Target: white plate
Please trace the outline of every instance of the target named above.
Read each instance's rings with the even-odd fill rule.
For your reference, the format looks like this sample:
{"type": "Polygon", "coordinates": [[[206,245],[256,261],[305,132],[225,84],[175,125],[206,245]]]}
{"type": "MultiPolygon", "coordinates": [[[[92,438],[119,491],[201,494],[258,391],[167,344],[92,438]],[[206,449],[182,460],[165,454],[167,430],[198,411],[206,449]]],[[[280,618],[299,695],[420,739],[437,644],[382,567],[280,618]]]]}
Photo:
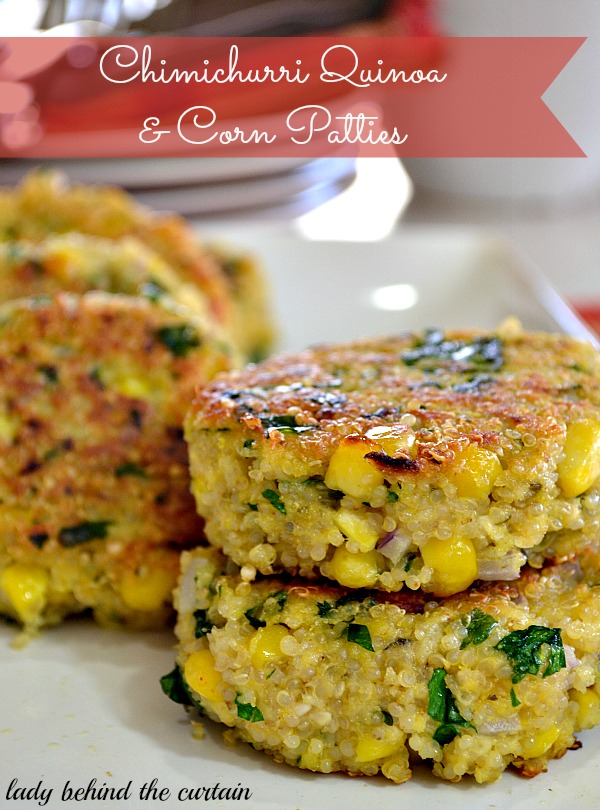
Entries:
{"type": "MultiPolygon", "coordinates": [[[[54,791],[45,807],[55,810],[109,808],[180,810],[185,807],[245,807],[251,810],[396,810],[401,807],[417,807],[429,810],[480,810],[510,806],[512,810],[593,810],[600,794],[600,730],[579,734],[583,748],[551,763],[549,772],[527,782],[509,771],[494,785],[479,786],[469,779],[455,785],[436,780],[420,767],[411,782],[398,787],[384,780],[317,775],[274,764],[267,757],[241,745],[232,750],[224,745],[219,729],[206,722],[207,734],[203,742],[193,739],[183,710],[162,696],[157,679],[173,667],[173,639],[170,633],[127,635],[103,631],[79,619],[48,632],[20,651],[10,648],[12,629],[0,626],[0,688],[3,694],[0,721],[0,807],[35,810],[43,799],[12,800],[6,795],[12,779],[18,788],[54,791]],[[96,788],[124,789],[130,784],[128,799],[62,801],[63,788],[86,789],[94,779],[96,788]],[[205,787],[249,790],[251,798],[189,801],[178,797],[179,790],[205,787]],[[165,800],[140,800],[139,790],[156,778],[155,789],[170,791],[165,800]]],[[[262,254],[273,276],[285,347],[294,349],[316,341],[382,334],[417,325],[493,326],[506,315],[515,314],[530,328],[564,329],[584,336],[585,330],[545,282],[498,240],[464,232],[409,231],[382,243],[309,243],[292,236],[266,238],[259,230],[237,229],[239,242],[251,244],[262,254]],[[420,299],[414,308],[401,312],[383,312],[368,304],[373,288],[399,283],[414,284],[420,299]]]]}
{"type": "Polygon", "coordinates": [[[135,160],[107,158],[85,159],[10,159],[0,160],[0,178],[3,184],[15,184],[36,165],[41,163],[64,172],[74,182],[97,184],[119,184],[131,189],[170,187],[178,185],[208,184],[267,177],[277,174],[292,172],[314,161],[301,158],[180,158],[149,159],[139,158],[135,160]]]}

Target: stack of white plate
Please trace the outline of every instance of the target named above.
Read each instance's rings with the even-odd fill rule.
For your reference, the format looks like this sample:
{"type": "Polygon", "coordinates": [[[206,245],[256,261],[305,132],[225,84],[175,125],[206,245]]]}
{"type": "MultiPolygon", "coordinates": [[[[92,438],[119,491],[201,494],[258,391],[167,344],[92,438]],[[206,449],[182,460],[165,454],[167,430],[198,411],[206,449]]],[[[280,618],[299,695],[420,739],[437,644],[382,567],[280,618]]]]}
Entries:
{"type": "Polygon", "coordinates": [[[21,160],[0,160],[0,185],[13,184],[35,167],[41,165],[61,170],[72,182],[119,185],[131,192],[143,203],[158,209],[177,211],[185,216],[222,217],[242,215],[256,217],[295,217],[335,196],[351,182],[355,173],[355,159],[335,157],[312,159],[267,158],[263,159],[237,158],[206,158],[98,159],[89,160],[69,159],[39,161],[21,160]]]}

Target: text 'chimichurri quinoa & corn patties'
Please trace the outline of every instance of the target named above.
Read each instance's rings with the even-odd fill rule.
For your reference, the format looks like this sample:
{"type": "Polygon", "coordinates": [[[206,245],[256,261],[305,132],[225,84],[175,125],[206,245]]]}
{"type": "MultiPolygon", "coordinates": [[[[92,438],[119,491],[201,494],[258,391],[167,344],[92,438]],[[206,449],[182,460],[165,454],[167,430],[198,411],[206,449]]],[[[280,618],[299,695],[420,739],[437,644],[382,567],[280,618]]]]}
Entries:
{"type": "Polygon", "coordinates": [[[411,765],[423,760],[433,765],[434,774],[451,782],[472,774],[478,782],[495,781],[510,764],[529,777],[545,770],[549,760],[579,746],[573,733],[600,723],[600,690],[598,663],[600,648],[600,593],[597,555],[536,570],[526,567],[512,583],[482,583],[452,597],[433,600],[422,591],[394,593],[346,589],[328,583],[266,577],[249,584],[214,548],[185,552],[177,596],[179,650],[175,668],[161,679],[167,696],[232,728],[227,733],[269,753],[275,760],[313,771],[373,775],[380,773],[398,784],[411,778],[411,765]]]}
{"type": "Polygon", "coordinates": [[[161,299],[160,303],[137,297],[91,292],[80,296],[64,293],[18,300],[0,305],[0,612],[18,620],[28,633],[88,608],[102,624],[135,628],[161,626],[171,614],[171,593],[177,575],[181,548],[202,541],[202,524],[191,498],[187,449],[181,424],[195,385],[230,367],[230,351],[193,312],[161,299]]]}
{"type": "Polygon", "coordinates": [[[567,560],[600,537],[600,355],[589,345],[564,335],[524,333],[509,326],[497,333],[433,331],[308,350],[296,355],[283,355],[222,377],[198,391],[186,422],[194,493],[210,541],[240,565],[245,578],[282,571],[308,578],[324,576],[349,588],[374,588],[392,592],[407,588],[442,597],[461,592],[477,580],[514,580],[526,562],[537,568],[547,560],[567,560]]]}

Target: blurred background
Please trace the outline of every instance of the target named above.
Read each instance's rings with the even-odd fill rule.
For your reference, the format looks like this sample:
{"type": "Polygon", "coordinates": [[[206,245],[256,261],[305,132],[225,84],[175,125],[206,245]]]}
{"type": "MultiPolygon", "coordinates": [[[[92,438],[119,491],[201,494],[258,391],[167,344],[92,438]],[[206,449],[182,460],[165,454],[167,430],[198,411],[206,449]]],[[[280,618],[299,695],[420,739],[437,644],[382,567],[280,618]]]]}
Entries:
{"type": "MultiPolygon", "coordinates": [[[[207,227],[270,226],[297,232],[313,240],[373,240],[416,232],[450,232],[477,235],[493,233],[518,247],[585,316],[599,325],[600,311],[600,0],[265,0],[0,0],[0,29],[4,35],[102,35],[116,32],[123,35],[276,36],[328,33],[420,35],[438,32],[463,36],[581,36],[589,38],[543,97],[585,152],[584,159],[426,159],[398,161],[394,155],[375,159],[338,157],[315,160],[184,159],[61,161],[61,167],[76,181],[122,184],[153,207],[177,210],[207,227]]],[[[0,182],[11,184],[31,168],[28,161],[0,161],[0,182]]]]}

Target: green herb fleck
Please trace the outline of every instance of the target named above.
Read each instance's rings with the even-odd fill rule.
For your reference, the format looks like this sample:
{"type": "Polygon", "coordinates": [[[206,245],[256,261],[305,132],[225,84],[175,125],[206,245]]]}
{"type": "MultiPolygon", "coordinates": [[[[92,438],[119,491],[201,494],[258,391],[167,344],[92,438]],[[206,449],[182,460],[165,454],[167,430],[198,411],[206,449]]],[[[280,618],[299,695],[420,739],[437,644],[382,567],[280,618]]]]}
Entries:
{"type": "Polygon", "coordinates": [[[253,439],[248,439],[244,440],[243,447],[246,449],[250,449],[248,448],[252,447],[255,442],[255,440],[253,439]]]}
{"type": "Polygon", "coordinates": [[[49,461],[55,458],[72,449],[73,449],[73,441],[70,439],[65,439],[58,445],[54,447],[49,449],[44,453],[42,457],[42,461],[45,462],[49,461]]]}
{"type": "Polygon", "coordinates": [[[407,556],[406,561],[404,566],[404,570],[405,572],[409,572],[413,562],[417,556],[416,553],[409,553],[407,556]]]}
{"type": "Polygon", "coordinates": [[[330,603],[326,601],[322,602],[317,603],[318,616],[321,618],[328,618],[335,607],[330,603]]]}
{"type": "Polygon", "coordinates": [[[281,590],[269,595],[266,599],[272,599],[276,602],[278,611],[282,611],[286,604],[288,596],[288,591],[281,590]]]}
{"type": "Polygon", "coordinates": [[[292,433],[299,434],[307,431],[314,430],[314,426],[303,426],[297,425],[296,418],[294,415],[271,415],[264,417],[260,417],[263,428],[268,431],[272,429],[276,429],[283,433],[292,433]]]}
{"type": "Polygon", "coordinates": [[[503,343],[498,337],[478,337],[471,341],[455,340],[446,340],[444,334],[439,330],[428,330],[423,339],[418,341],[413,348],[402,353],[401,357],[404,363],[409,366],[417,366],[427,372],[436,372],[443,363],[460,363],[465,371],[498,371],[503,364],[503,343]]]}
{"type": "Polygon", "coordinates": [[[446,674],[444,668],[436,668],[433,673],[428,685],[429,694],[428,713],[430,717],[440,723],[432,738],[441,745],[445,745],[453,740],[456,736],[461,734],[460,727],[475,727],[462,717],[456,705],[455,699],[445,682],[446,674]]]}
{"type": "Polygon", "coordinates": [[[510,693],[511,703],[513,707],[517,707],[521,705],[521,701],[517,698],[514,688],[511,688],[510,693]]]}
{"type": "Polygon", "coordinates": [[[213,625],[207,617],[207,612],[203,609],[196,609],[193,613],[193,617],[195,621],[194,631],[194,635],[196,639],[202,638],[212,630],[213,625]]]}
{"type": "Polygon", "coordinates": [[[256,512],[258,511],[258,505],[253,503],[249,503],[247,504],[250,510],[256,512]]]}
{"type": "Polygon", "coordinates": [[[200,338],[196,330],[190,324],[179,324],[172,326],[162,327],[155,331],[155,335],[171,352],[176,357],[180,358],[184,357],[194,348],[200,346],[200,338]]]}
{"type": "Polygon", "coordinates": [[[259,708],[250,704],[242,703],[239,699],[239,693],[235,699],[235,704],[237,707],[237,713],[239,718],[250,722],[258,722],[264,720],[263,715],[259,708]]]}
{"type": "Polygon", "coordinates": [[[364,625],[356,623],[350,623],[347,628],[347,637],[348,641],[357,644],[367,650],[374,652],[370,633],[368,627],[364,625]]]}
{"type": "Polygon", "coordinates": [[[139,294],[144,297],[154,302],[158,301],[165,295],[165,289],[154,280],[151,280],[142,284],[139,289],[139,294]]]}
{"type": "Polygon", "coordinates": [[[53,385],[58,384],[59,376],[57,368],[52,365],[44,364],[37,367],[37,369],[42,375],[45,379],[48,384],[53,385]]]}
{"type": "Polygon", "coordinates": [[[70,548],[95,539],[102,539],[106,538],[108,532],[108,528],[111,524],[111,521],[87,521],[76,525],[62,528],[59,533],[59,542],[65,547],[70,548]]]}
{"type": "Polygon", "coordinates": [[[262,492],[262,496],[276,509],[285,516],[287,514],[285,506],[279,494],[271,489],[267,489],[262,492]]]}
{"type": "Polygon", "coordinates": [[[100,368],[97,364],[90,369],[88,373],[88,378],[101,389],[103,389],[104,385],[101,378],[100,368]]]}
{"type": "Polygon", "coordinates": [[[262,602],[261,604],[247,610],[244,614],[250,624],[254,629],[258,629],[266,626],[266,621],[261,619],[257,618],[256,614],[262,610],[263,604],[262,602]]]}
{"type": "Polygon", "coordinates": [[[128,476],[132,476],[142,478],[146,478],[147,474],[145,470],[137,465],[130,462],[126,462],[115,469],[115,474],[117,478],[128,476]]]}
{"type": "Polygon", "coordinates": [[[160,678],[160,683],[162,690],[166,696],[176,703],[190,706],[195,705],[188,688],[183,678],[180,668],[176,665],[173,670],[160,678]]]}
{"type": "Polygon", "coordinates": [[[467,628],[467,635],[461,645],[461,649],[463,649],[471,644],[475,645],[479,645],[488,638],[492,630],[498,623],[493,617],[476,607],[469,615],[462,619],[467,628]]]}
{"type": "Polygon", "coordinates": [[[29,535],[29,540],[36,548],[41,549],[46,542],[49,538],[48,533],[44,532],[35,532],[29,535]]]}
{"type": "Polygon", "coordinates": [[[399,499],[399,495],[391,490],[387,490],[387,502],[390,503],[396,503],[399,499]]]}
{"type": "Polygon", "coordinates": [[[393,718],[391,714],[387,711],[382,709],[380,709],[383,716],[384,723],[389,726],[393,726],[393,718]]]}
{"type": "Polygon", "coordinates": [[[518,683],[528,674],[546,677],[555,673],[566,666],[566,661],[560,628],[550,628],[542,626],[532,625],[526,629],[514,631],[499,641],[494,647],[508,656],[513,668],[512,683],[518,683]]]}

